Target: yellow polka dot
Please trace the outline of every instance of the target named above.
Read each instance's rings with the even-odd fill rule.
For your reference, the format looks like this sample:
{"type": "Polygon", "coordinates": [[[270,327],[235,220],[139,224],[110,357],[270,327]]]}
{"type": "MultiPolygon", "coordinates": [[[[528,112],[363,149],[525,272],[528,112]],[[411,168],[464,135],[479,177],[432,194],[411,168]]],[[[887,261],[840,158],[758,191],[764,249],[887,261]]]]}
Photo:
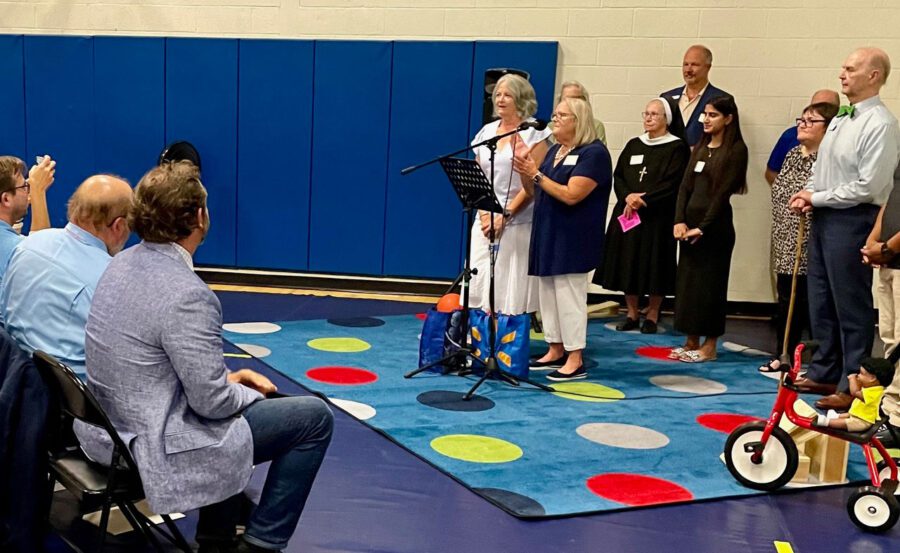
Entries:
{"type": "Polygon", "coordinates": [[[343,337],[341,338],[321,338],[310,340],[307,344],[309,347],[317,350],[331,352],[350,353],[366,351],[371,348],[370,344],[362,340],[355,338],[343,337]]]}
{"type": "Polygon", "coordinates": [[[579,401],[592,402],[607,402],[616,401],[624,398],[625,394],[619,390],[598,384],[586,382],[566,382],[554,384],[551,387],[555,390],[554,395],[567,399],[579,401]]]}
{"type": "Polygon", "coordinates": [[[523,455],[522,449],[510,442],[497,438],[486,436],[462,434],[441,436],[431,441],[431,447],[439,453],[448,457],[465,461],[479,463],[502,463],[514,461],[523,455]]]}

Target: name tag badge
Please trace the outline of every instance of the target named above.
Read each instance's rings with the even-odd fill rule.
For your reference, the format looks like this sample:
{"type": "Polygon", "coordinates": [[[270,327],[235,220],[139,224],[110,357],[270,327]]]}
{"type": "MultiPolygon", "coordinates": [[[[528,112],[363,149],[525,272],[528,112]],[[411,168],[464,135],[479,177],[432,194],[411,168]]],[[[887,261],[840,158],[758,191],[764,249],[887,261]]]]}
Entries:
{"type": "Polygon", "coordinates": [[[705,121],[706,117],[705,113],[702,113],[698,115],[698,122],[702,124],[705,121]]]}
{"type": "Polygon", "coordinates": [[[578,159],[578,155],[568,155],[564,160],[563,165],[566,166],[572,166],[576,165],[578,159]]]}
{"type": "Polygon", "coordinates": [[[630,159],[630,165],[638,165],[643,163],[644,156],[642,155],[632,155],[630,159]]]}
{"type": "Polygon", "coordinates": [[[694,170],[695,173],[701,173],[703,170],[705,166],[705,162],[703,161],[697,161],[694,170]]]}

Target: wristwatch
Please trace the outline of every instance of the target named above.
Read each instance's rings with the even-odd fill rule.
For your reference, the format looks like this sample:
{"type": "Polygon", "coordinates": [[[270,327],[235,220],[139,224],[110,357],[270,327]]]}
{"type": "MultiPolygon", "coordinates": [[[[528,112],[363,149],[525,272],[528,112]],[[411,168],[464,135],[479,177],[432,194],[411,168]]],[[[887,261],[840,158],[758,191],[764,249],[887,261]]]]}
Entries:
{"type": "Polygon", "coordinates": [[[883,242],[881,248],[881,256],[885,258],[889,258],[893,257],[896,253],[889,247],[887,242],[883,242]]]}
{"type": "Polygon", "coordinates": [[[544,176],[539,170],[532,179],[534,187],[535,186],[539,186],[544,177],[544,176]]]}

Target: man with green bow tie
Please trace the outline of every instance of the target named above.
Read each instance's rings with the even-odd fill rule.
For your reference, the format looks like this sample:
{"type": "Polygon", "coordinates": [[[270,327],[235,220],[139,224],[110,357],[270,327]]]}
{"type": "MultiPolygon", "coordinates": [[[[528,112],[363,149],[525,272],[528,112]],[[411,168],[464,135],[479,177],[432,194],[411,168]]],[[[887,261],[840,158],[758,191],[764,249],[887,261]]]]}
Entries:
{"type": "Polygon", "coordinates": [[[881,206],[887,201],[893,187],[893,175],[900,159],[900,130],[897,120],[880,100],[879,93],[890,73],[890,60],[883,50],[876,48],[860,48],[851,53],[843,64],[840,76],[842,92],[850,102],[831,123],[821,144],[812,178],[807,188],[791,197],[791,207],[796,211],[814,211],[809,240],[808,289],[812,333],[821,346],[813,357],[806,376],[797,382],[800,390],[831,394],[815,403],[819,409],[847,410],[853,398],[848,393],[848,374],[857,370],[860,360],[870,354],[874,338],[872,283],[872,269],[863,264],[860,250],[865,244],[881,206]]]}

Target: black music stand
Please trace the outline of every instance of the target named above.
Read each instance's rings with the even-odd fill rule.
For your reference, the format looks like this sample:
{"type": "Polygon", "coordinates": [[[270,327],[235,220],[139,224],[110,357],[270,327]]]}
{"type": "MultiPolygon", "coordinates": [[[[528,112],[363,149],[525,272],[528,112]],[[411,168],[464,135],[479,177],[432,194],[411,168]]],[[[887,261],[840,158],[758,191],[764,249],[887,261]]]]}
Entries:
{"type": "MultiPolygon", "coordinates": [[[[466,358],[470,357],[474,360],[481,361],[468,346],[469,292],[468,282],[477,270],[471,268],[471,229],[473,225],[476,209],[495,213],[502,213],[503,209],[483,171],[475,160],[450,157],[443,157],[439,161],[467,214],[466,253],[464,269],[450,287],[451,291],[460,281],[464,281],[462,315],[461,326],[463,330],[463,337],[459,350],[439,360],[409,372],[404,377],[409,378],[434,366],[450,364],[458,373],[466,368],[466,358]]],[[[518,378],[500,369],[496,359],[496,311],[494,307],[494,267],[496,260],[496,248],[494,242],[494,233],[491,229],[490,282],[490,309],[488,357],[484,362],[485,368],[481,377],[464,396],[464,400],[470,400],[475,391],[488,377],[493,376],[515,385],[521,380],[541,389],[552,391],[550,387],[522,378],[518,378]]]]}

